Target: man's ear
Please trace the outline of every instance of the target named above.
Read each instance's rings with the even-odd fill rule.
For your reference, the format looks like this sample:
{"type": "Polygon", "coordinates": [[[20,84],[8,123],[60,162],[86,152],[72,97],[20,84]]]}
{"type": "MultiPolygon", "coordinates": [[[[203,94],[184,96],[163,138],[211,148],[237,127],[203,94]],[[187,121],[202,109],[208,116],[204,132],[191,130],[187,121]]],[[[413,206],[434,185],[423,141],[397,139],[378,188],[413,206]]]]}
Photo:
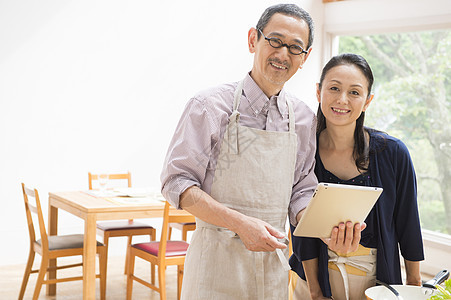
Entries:
{"type": "Polygon", "coordinates": [[[248,42],[249,52],[251,53],[255,53],[255,51],[257,40],[258,34],[257,36],[257,31],[255,28],[251,28],[248,33],[248,42]]]}
{"type": "Polygon", "coordinates": [[[300,66],[301,69],[303,65],[306,61],[310,54],[312,50],[312,47],[310,47],[308,51],[307,49],[307,52],[304,57],[303,61],[300,66]]]}

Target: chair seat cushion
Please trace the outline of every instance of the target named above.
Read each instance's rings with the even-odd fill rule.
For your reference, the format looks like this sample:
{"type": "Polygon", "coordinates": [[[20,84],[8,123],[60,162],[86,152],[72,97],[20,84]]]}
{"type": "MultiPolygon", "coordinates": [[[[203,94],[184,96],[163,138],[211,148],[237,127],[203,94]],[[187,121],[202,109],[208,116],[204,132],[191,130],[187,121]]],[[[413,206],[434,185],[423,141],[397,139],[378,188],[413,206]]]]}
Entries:
{"type": "MultiPolygon", "coordinates": [[[[167,241],[166,253],[166,257],[177,256],[181,256],[186,255],[187,250],[189,245],[187,242],[181,241],[167,241]]],[[[132,245],[132,247],[142,250],[156,256],[158,256],[159,246],[160,242],[156,241],[157,242],[153,242],[141,243],[132,245]]]]}
{"type": "Polygon", "coordinates": [[[98,222],[97,224],[97,228],[98,228],[105,231],[113,230],[134,229],[138,229],[151,228],[153,227],[147,224],[134,221],[123,220],[119,220],[117,221],[108,221],[98,222]]]}
{"type": "MultiPolygon", "coordinates": [[[[66,249],[83,248],[84,235],[82,234],[76,234],[72,235],[66,235],[48,236],[49,246],[49,250],[59,250],[66,249]]],[[[42,246],[41,243],[41,239],[40,239],[36,241],[38,244],[42,246]]],[[[103,244],[97,241],[97,246],[103,246],[103,244]]]]}

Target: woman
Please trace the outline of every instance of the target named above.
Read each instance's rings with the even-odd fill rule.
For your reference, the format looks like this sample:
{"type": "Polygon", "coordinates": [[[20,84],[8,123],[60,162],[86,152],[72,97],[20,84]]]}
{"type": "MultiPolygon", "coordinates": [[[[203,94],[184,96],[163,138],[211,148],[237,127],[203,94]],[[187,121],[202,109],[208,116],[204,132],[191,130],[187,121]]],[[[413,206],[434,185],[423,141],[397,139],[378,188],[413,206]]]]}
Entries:
{"type": "Polygon", "coordinates": [[[406,146],[399,140],[384,133],[363,126],[365,112],[372,100],[371,90],[373,82],[373,76],[369,65],[363,57],[353,54],[342,54],[331,59],[324,68],[317,89],[318,107],[317,146],[315,173],[319,182],[337,183],[381,187],[383,192],[365,221],[367,228],[362,231],[360,243],[356,251],[348,254],[331,251],[320,239],[293,237],[293,255],[290,260],[291,267],[301,278],[297,277],[294,299],[338,299],[358,300],[365,299],[364,293],[365,289],[376,284],[376,279],[391,284],[402,284],[398,244],[405,262],[406,270],[406,283],[410,285],[421,285],[419,262],[424,259],[422,240],[417,205],[416,181],[414,168],[406,146]]]}

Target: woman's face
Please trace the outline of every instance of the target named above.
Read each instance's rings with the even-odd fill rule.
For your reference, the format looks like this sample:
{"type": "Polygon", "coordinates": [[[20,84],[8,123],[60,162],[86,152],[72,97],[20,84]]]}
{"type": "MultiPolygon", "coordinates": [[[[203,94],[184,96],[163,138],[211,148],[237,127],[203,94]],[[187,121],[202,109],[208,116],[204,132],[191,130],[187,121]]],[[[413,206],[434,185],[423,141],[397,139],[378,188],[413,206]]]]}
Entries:
{"type": "Polygon", "coordinates": [[[341,126],[353,124],[361,114],[370,104],[372,97],[368,97],[368,83],[366,78],[360,69],[353,65],[346,64],[336,66],[329,70],[324,78],[320,91],[317,84],[317,97],[326,120],[327,126],[332,125],[341,126]]]}

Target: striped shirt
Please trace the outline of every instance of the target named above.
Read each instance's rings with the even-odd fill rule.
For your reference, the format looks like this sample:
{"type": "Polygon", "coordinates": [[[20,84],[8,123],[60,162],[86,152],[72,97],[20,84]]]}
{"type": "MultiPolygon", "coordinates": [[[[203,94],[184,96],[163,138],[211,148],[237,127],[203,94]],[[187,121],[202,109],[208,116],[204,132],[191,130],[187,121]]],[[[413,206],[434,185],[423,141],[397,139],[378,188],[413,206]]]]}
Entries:
{"type": "MultiPolygon", "coordinates": [[[[224,134],[229,121],[229,117],[232,113],[234,94],[238,83],[236,82],[205,90],[193,97],[187,104],[169,146],[161,177],[163,196],[174,206],[179,208],[179,197],[187,188],[195,185],[210,194],[217,162],[224,134]]],[[[282,89],[278,96],[267,97],[248,73],[244,80],[243,95],[239,108],[241,125],[268,131],[288,131],[289,122],[286,101],[292,101],[295,117],[295,131],[297,135],[297,152],[292,194],[288,212],[291,224],[296,225],[296,214],[306,207],[317,185],[317,180],[314,173],[316,142],[316,118],[312,110],[304,103],[282,89]]]]}

